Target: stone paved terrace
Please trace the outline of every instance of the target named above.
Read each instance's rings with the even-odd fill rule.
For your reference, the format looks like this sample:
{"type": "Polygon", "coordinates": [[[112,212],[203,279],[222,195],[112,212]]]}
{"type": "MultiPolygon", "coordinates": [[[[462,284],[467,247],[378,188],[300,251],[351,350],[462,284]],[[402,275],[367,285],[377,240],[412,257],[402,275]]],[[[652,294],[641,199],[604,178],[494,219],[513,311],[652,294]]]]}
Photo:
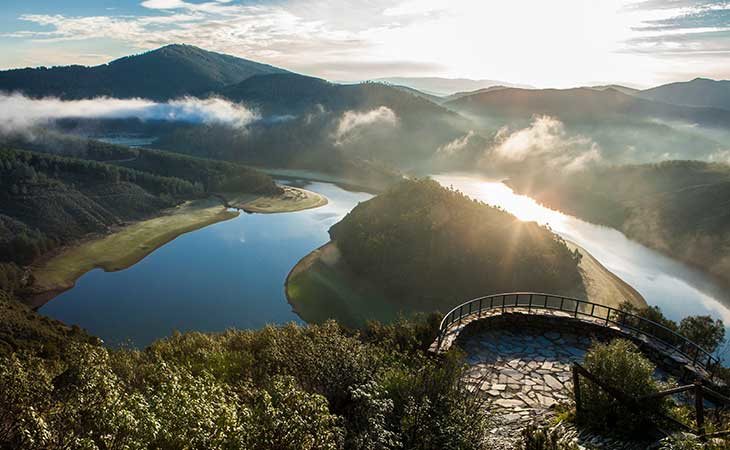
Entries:
{"type": "MultiPolygon", "coordinates": [[[[594,336],[563,331],[547,331],[543,328],[526,327],[512,330],[503,328],[481,331],[463,340],[460,345],[466,353],[469,366],[464,378],[466,388],[484,397],[491,413],[494,427],[491,431],[490,448],[501,449],[512,449],[519,441],[521,430],[531,423],[548,424],[556,413],[554,406],[558,403],[572,403],[572,380],[571,363],[581,362],[594,336]]],[[[586,434],[575,440],[585,448],[633,448],[633,444],[586,434]]],[[[657,377],[666,379],[666,374],[657,371],[657,377]]]]}
{"type": "Polygon", "coordinates": [[[467,355],[467,361],[470,366],[465,376],[466,388],[485,396],[495,421],[494,434],[502,441],[511,437],[517,438],[521,429],[532,422],[548,422],[555,412],[549,408],[557,403],[570,401],[572,385],[571,363],[582,360],[591,342],[589,338],[572,334],[531,329],[514,331],[499,329],[484,331],[466,339],[462,346],[467,355]]]}
{"type": "Polygon", "coordinates": [[[693,373],[700,378],[710,378],[709,374],[702,368],[692,364],[687,358],[658,341],[629,329],[612,324],[607,324],[605,319],[578,315],[577,319],[573,314],[562,311],[546,310],[530,311],[526,308],[509,308],[507,313],[503,313],[500,309],[485,311],[480,315],[474,314],[466,317],[459,323],[454,323],[449,328],[439,346],[438,340],[432,344],[431,351],[437,353],[447,351],[454,343],[458,341],[463,330],[467,329],[481,322],[489,322],[501,317],[531,316],[540,320],[565,322],[567,324],[571,322],[590,325],[596,328],[602,328],[608,333],[613,333],[615,337],[623,337],[632,339],[643,348],[645,352],[650,349],[657,355],[661,355],[662,362],[655,358],[654,362],[665,367],[674,366],[673,371],[677,373],[693,373]]]}

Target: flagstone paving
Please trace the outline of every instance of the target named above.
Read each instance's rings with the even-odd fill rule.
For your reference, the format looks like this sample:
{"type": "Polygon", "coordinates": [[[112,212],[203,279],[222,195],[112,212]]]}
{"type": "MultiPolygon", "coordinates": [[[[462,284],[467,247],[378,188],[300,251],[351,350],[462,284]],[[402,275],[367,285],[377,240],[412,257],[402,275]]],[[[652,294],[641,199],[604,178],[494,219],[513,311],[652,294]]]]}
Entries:
{"type": "Polygon", "coordinates": [[[566,333],[525,329],[513,331],[501,329],[482,332],[466,340],[462,346],[467,355],[468,369],[464,381],[469,390],[484,395],[495,422],[492,431],[503,442],[505,436],[512,436],[515,440],[519,438],[519,431],[531,422],[546,423],[556,413],[550,408],[558,403],[571,401],[572,383],[571,363],[582,361],[591,341],[589,337],[566,333]]]}

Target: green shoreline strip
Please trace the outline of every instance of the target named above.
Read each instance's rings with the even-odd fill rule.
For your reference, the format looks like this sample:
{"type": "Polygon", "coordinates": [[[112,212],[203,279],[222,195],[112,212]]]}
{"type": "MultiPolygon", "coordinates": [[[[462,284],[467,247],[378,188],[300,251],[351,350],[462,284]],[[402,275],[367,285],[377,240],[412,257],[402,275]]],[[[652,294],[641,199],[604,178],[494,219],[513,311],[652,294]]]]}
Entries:
{"type": "MultiPolygon", "coordinates": [[[[113,233],[100,237],[88,239],[65,249],[32,270],[34,280],[27,303],[34,308],[39,307],[60,293],[72,287],[77,279],[91,270],[99,267],[108,272],[123,270],[135,264],[159,248],[183,234],[203,228],[210,225],[237,217],[241,212],[229,210],[219,199],[209,198],[200,200],[189,201],[175,208],[166,211],[160,216],[128,225],[113,233]]],[[[261,197],[249,195],[233,194],[233,200],[228,202],[231,206],[248,212],[265,213],[291,212],[314,208],[327,204],[328,200],[322,195],[301,189],[286,187],[283,195],[279,197],[261,197]]]]}

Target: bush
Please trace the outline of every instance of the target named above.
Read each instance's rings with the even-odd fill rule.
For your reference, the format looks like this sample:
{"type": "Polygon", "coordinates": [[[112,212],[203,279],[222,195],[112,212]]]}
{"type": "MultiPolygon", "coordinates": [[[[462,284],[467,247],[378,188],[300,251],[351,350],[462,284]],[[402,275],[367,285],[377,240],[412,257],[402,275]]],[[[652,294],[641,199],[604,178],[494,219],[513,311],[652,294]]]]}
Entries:
{"type": "MultiPolygon", "coordinates": [[[[622,392],[628,397],[635,398],[658,392],[660,387],[653,377],[655,367],[639,350],[633,343],[622,339],[618,339],[606,344],[598,343],[593,345],[585,357],[585,368],[605,384],[622,392]]],[[[595,384],[582,378],[581,383],[581,406],[576,418],[581,423],[602,432],[614,432],[631,436],[646,434],[647,427],[652,427],[648,417],[653,413],[667,412],[664,400],[643,401],[640,409],[631,407],[618,401],[595,384]]]]}
{"type": "Polygon", "coordinates": [[[519,450],[578,450],[578,445],[571,443],[566,443],[560,442],[559,435],[544,428],[539,428],[533,425],[530,425],[522,431],[522,442],[519,450]]]}
{"type": "Polygon", "coordinates": [[[459,384],[465,367],[459,354],[449,354],[444,360],[430,357],[419,348],[431,325],[402,322],[402,330],[380,326],[366,338],[350,333],[332,322],[319,326],[299,326],[267,327],[259,331],[233,330],[220,334],[186,333],[157,342],[143,351],[115,350],[80,344],[70,344],[53,360],[18,352],[0,358],[0,448],[55,449],[65,448],[108,449],[153,448],[157,449],[296,450],[374,449],[459,450],[479,449],[485,432],[484,409],[476,396],[471,395],[459,384]]]}

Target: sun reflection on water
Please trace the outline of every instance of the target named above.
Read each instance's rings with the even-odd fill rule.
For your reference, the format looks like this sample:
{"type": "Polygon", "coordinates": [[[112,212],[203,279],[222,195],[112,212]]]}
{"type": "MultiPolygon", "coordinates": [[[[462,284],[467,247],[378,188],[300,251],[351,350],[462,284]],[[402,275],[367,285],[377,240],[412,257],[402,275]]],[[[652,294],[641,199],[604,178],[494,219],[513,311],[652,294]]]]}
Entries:
{"type": "Polygon", "coordinates": [[[560,231],[566,220],[566,216],[559,212],[545,207],[539,204],[534,200],[526,196],[514,193],[512,189],[500,182],[496,181],[479,180],[468,176],[445,175],[433,177],[444,186],[457,186],[458,190],[471,197],[490,205],[498,207],[512,214],[520,220],[527,222],[533,221],[543,225],[548,225],[556,231],[560,231]]]}

